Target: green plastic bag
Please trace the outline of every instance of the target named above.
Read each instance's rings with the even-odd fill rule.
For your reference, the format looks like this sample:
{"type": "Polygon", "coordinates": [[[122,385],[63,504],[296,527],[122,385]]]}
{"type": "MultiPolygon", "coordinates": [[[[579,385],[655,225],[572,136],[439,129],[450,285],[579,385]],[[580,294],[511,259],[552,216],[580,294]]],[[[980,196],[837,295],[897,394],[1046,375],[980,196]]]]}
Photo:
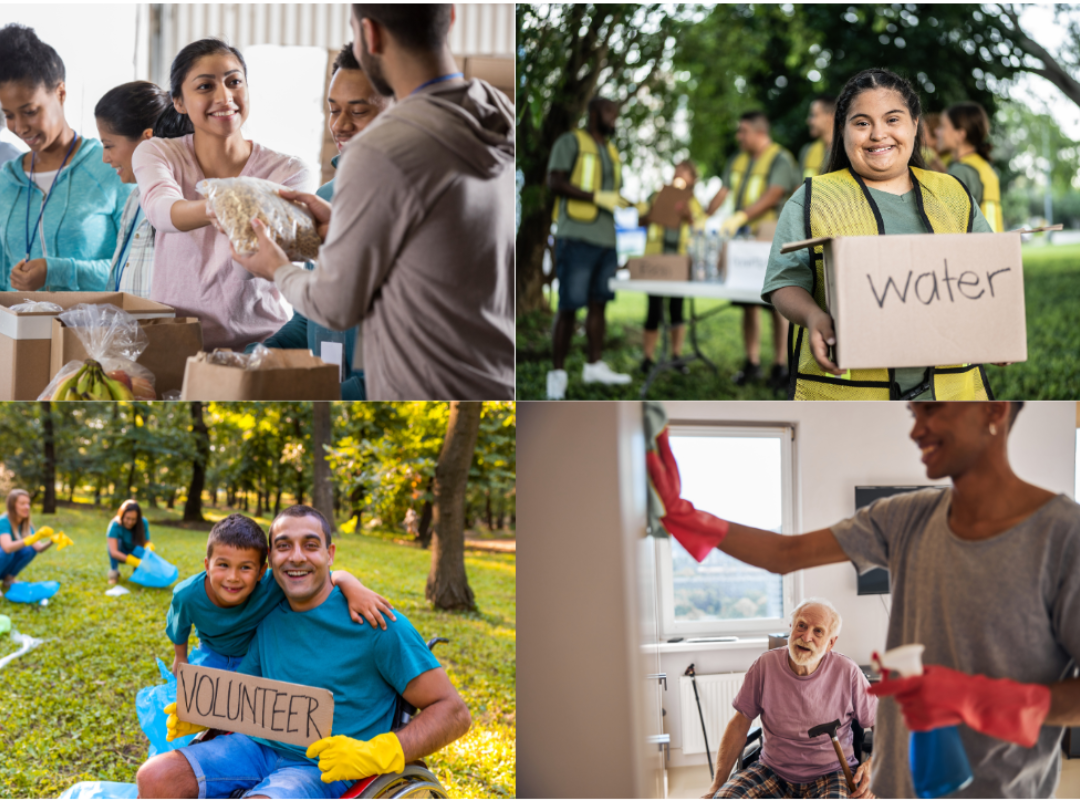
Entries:
{"type": "Polygon", "coordinates": [[[0,614],[0,635],[9,632],[11,628],[11,621],[9,617],[5,615],[0,614]]]}

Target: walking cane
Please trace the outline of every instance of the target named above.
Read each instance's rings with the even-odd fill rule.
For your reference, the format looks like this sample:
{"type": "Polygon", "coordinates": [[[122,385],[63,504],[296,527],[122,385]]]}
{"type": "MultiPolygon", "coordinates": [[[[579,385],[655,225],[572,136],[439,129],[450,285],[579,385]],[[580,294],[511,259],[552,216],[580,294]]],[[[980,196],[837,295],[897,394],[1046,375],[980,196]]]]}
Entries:
{"type": "Polygon", "coordinates": [[[692,662],[683,674],[691,679],[700,719],[710,773],[710,778],[715,778],[714,773],[714,769],[708,742],[704,717],[700,699],[696,684],[695,671],[695,666],[692,662]]]}

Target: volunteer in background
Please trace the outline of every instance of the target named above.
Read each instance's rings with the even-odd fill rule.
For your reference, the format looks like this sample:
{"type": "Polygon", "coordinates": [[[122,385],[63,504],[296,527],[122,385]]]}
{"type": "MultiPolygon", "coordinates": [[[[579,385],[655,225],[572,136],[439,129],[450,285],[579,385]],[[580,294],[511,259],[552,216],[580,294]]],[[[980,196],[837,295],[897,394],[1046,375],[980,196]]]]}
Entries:
{"type": "Polygon", "coordinates": [[[1003,232],[1004,228],[1002,213],[999,176],[989,163],[992,146],[989,140],[990,124],[989,119],[983,107],[976,102],[964,102],[950,106],[941,117],[937,132],[938,140],[949,149],[953,156],[947,170],[949,174],[960,179],[978,202],[980,209],[995,232],[1003,232]]]}
{"type": "Polygon", "coordinates": [[[11,23],[0,30],[0,105],[8,126],[31,150],[20,159],[10,160],[0,168],[0,239],[3,255],[0,265],[0,290],[100,291],[106,288],[110,261],[116,246],[123,207],[130,191],[113,171],[103,164],[101,142],[74,131],[65,120],[64,105],[66,99],[65,66],[55,50],[40,40],[31,28],[11,23]]]}
{"type": "MultiPolygon", "coordinates": [[[[328,127],[339,153],[331,161],[335,170],[340,160],[340,151],[349,140],[362,131],[392,103],[392,99],[381,95],[375,91],[355,57],[350,43],[341,50],[333,63],[327,101],[329,110],[328,127]]],[[[315,356],[321,357],[323,342],[342,344],[342,369],[341,400],[365,400],[364,370],[353,366],[353,360],[357,353],[358,326],[344,331],[331,330],[310,321],[297,309],[288,323],[261,344],[271,348],[294,349],[310,349],[315,356]]],[[[335,180],[332,179],[317,190],[316,195],[329,202],[332,198],[335,180]]],[[[244,351],[251,352],[257,344],[251,344],[244,351]]]]}
{"type": "Polygon", "coordinates": [[[588,103],[587,128],[564,133],[555,142],[548,163],[548,186],[556,196],[554,216],[556,227],[554,254],[555,272],[558,282],[558,311],[553,330],[553,369],[547,374],[547,399],[552,400],[564,399],[569,377],[564,367],[575,329],[576,312],[587,307],[586,323],[587,360],[583,368],[582,382],[623,385],[631,381],[631,375],[614,371],[602,360],[606,304],[616,296],[609,286],[618,265],[614,208],[630,205],[621,195],[621,162],[613,141],[620,106],[612,100],[595,97],[588,103]]]}
{"type": "MultiPolygon", "coordinates": [[[[730,238],[739,235],[756,235],[762,223],[776,220],[787,196],[796,188],[799,182],[798,169],[790,153],[772,141],[769,132],[769,121],[763,112],[755,111],[742,114],[735,134],[741,151],[729,161],[723,173],[723,185],[706,210],[711,217],[724,203],[731,191],[735,196],[735,213],[722,224],[721,235],[730,238]]],[[[743,336],[747,357],[742,368],[732,379],[739,386],[762,379],[760,360],[760,306],[737,304],[743,311],[743,336]]],[[[768,380],[770,387],[782,391],[788,384],[787,349],[787,321],[780,311],[771,309],[773,325],[774,361],[768,380]]]]}
{"type": "Polygon", "coordinates": [[[829,174],[807,179],[788,201],[778,223],[761,296],[795,324],[790,344],[794,366],[788,397],[798,399],[991,399],[990,388],[981,365],[963,365],[933,368],[843,370],[829,356],[835,341],[832,321],[826,307],[821,246],[780,255],[782,244],[823,236],[852,235],[988,232],[992,230],[963,185],[950,176],[925,170],[919,137],[920,101],[910,83],[888,70],[872,69],[858,73],[846,83],[838,99],[829,174]]]}
{"type": "Polygon", "coordinates": [[[13,584],[17,575],[40,553],[51,547],[54,543],[49,539],[36,540],[34,529],[30,521],[31,501],[29,493],[21,489],[13,489],[8,494],[6,500],[6,513],[0,517],[0,581],[5,587],[13,584]]]}
{"type": "Polygon", "coordinates": [[[332,329],[348,329],[362,321],[362,349],[367,397],[373,400],[514,398],[514,113],[510,100],[481,79],[463,80],[446,41],[453,14],[453,5],[352,5],[354,52],[375,90],[398,101],[344,148],[331,206],[313,194],[286,193],[281,196],[305,202],[317,218],[324,243],[313,273],[291,265],[260,223],[253,221],[260,247],[254,255],[236,259],[260,278],[274,279],[289,302],[305,316],[332,329]]]}
{"type": "Polygon", "coordinates": [[[240,129],[249,112],[246,66],[240,51],[217,39],[203,39],[185,46],[174,59],[169,76],[172,102],[155,125],[155,137],[137,146],[131,162],[139,186],[144,214],[156,231],[151,299],[175,307],[178,316],[200,318],[205,347],[242,350],[247,344],[267,338],[287,322],[277,289],[265,280],[253,278],[232,260],[229,239],[214,227],[209,206],[194,187],[203,178],[256,177],[305,191],[314,189],[315,179],[298,158],[283,155],[244,138],[240,129]]]}
{"type": "Polygon", "coordinates": [[[951,158],[951,153],[947,150],[940,150],[937,132],[942,115],[941,113],[924,113],[919,122],[920,139],[923,157],[926,168],[932,171],[947,172],[947,165],[951,158]]]}
{"type": "MultiPolygon", "coordinates": [[[[715,547],[743,562],[780,574],[832,563],[853,561],[860,574],[877,567],[889,570],[893,604],[883,650],[911,643],[925,644],[923,676],[887,680],[871,687],[871,694],[896,698],[879,702],[874,737],[871,789],[879,798],[914,798],[908,754],[908,732],[956,725],[975,777],[971,784],[953,795],[959,798],[1028,798],[1053,796],[1060,777],[1063,728],[1080,725],[1080,681],[1074,674],[1080,651],[1080,507],[1068,496],[1050,492],[1021,480],[1010,467],[1006,444],[1022,403],[998,403],[912,403],[914,425],[909,436],[919,449],[929,480],[951,479],[952,487],[924,489],[879,500],[832,527],[790,536],[735,524],[698,510],[681,497],[678,471],[665,427],[646,459],[652,483],[664,506],[663,526],[699,561],[715,547]]],[[[837,429],[835,442],[844,442],[842,428],[837,429]]]]}
{"type": "MultiPolygon", "coordinates": [[[[670,254],[686,256],[691,236],[691,226],[703,226],[706,219],[703,208],[695,197],[691,197],[685,208],[680,213],[684,221],[679,228],[671,229],[650,221],[648,216],[657,195],[653,194],[639,216],[639,226],[647,226],[646,255],[670,254]]],[[[643,359],[640,370],[647,375],[655,364],[655,357],[663,311],[664,297],[649,295],[647,315],[643,333],[643,359]]],[[[669,299],[669,314],[672,357],[682,374],[689,374],[689,367],[680,361],[686,330],[684,319],[684,298],[673,297],[669,299]]],[[[675,166],[674,182],[692,190],[697,180],[697,172],[691,160],[684,160],[675,166]]]]}
{"type": "Polygon", "coordinates": [[[811,102],[807,122],[808,130],[813,141],[805,146],[800,153],[799,162],[800,169],[803,179],[821,174],[826,165],[831,151],[836,103],[835,97],[821,94],[811,102]]]}
{"type": "Polygon", "coordinates": [[[150,541],[149,526],[137,502],[129,499],[122,503],[107,529],[107,546],[110,568],[108,580],[111,585],[119,582],[119,564],[125,563],[137,569],[146,550],[153,550],[154,546],[150,541]]]}
{"type": "Polygon", "coordinates": [[[132,190],[123,208],[117,246],[112,258],[106,290],[125,292],[148,299],[151,292],[155,231],[143,214],[141,206],[141,197],[132,168],[132,156],[136,147],[153,136],[153,127],[160,116],[171,103],[168,94],[152,82],[136,81],[113,88],[98,101],[94,112],[103,150],[102,160],[114,169],[123,183],[131,184],[132,190]]]}

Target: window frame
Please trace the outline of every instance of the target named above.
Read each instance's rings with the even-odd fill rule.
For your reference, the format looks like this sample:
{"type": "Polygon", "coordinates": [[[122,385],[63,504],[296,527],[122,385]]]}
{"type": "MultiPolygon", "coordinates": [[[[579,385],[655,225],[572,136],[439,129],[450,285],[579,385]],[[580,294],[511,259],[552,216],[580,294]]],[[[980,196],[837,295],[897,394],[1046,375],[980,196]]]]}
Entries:
{"type": "MultiPolygon", "coordinates": [[[[678,542],[669,537],[656,538],[656,562],[661,633],[664,638],[680,637],[690,638],[720,635],[757,636],[789,630],[788,616],[802,597],[802,575],[800,571],[781,576],[782,609],[780,617],[763,619],[727,619],[712,621],[681,621],[676,619],[674,609],[672,543],[678,542]]],[[[786,535],[799,533],[795,467],[797,455],[796,426],[790,423],[728,423],[672,420],[669,424],[669,437],[779,438],[781,442],[781,532],[786,535]]]]}

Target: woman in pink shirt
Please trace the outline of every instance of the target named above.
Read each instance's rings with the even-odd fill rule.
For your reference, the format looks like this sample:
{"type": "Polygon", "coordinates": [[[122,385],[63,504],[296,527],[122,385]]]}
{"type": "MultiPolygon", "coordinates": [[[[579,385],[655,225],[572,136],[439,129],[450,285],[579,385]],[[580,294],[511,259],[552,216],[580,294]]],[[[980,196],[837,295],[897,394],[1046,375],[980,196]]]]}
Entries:
{"type": "Polygon", "coordinates": [[[213,216],[195,186],[201,179],[245,176],[263,178],[302,191],[312,191],[317,181],[297,158],[283,155],[244,139],[240,129],[248,114],[246,65],[240,52],[219,39],[203,39],[188,45],[175,57],[170,74],[173,107],[163,114],[154,129],[155,137],[138,146],[131,160],[146,217],[156,230],[152,299],[173,306],[180,315],[200,318],[206,348],[242,349],[249,343],[265,340],[286,322],[287,316],[274,283],[255,278],[232,260],[229,240],[214,227],[213,216]]]}

